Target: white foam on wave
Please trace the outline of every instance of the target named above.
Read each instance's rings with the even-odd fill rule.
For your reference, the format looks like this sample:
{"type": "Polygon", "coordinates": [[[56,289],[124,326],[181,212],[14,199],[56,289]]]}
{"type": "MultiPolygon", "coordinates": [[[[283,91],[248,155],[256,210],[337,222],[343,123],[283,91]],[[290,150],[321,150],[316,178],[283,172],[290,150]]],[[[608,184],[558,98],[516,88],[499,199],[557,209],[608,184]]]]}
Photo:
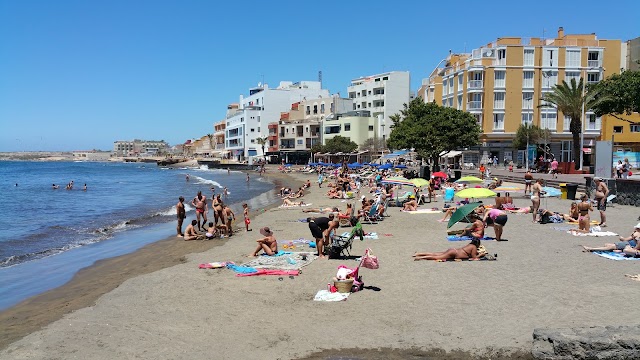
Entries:
{"type": "Polygon", "coordinates": [[[199,184],[203,184],[212,185],[217,187],[221,189],[224,187],[219,184],[219,183],[213,180],[205,179],[201,177],[197,176],[193,176],[193,178],[197,180],[196,183],[199,184]]]}
{"type": "MultiPolygon", "coordinates": [[[[160,211],[154,214],[154,216],[175,216],[177,213],[176,206],[174,205],[169,209],[164,211],[160,211]]],[[[190,205],[184,202],[185,211],[188,212],[192,211],[195,209],[190,205]]]]}

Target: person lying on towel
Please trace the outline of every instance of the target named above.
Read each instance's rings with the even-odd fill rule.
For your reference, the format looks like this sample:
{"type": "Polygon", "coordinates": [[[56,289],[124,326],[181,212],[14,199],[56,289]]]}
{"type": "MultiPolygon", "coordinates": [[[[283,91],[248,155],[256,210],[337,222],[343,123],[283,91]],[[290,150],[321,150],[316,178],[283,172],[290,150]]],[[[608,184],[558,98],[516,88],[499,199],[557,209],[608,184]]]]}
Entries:
{"type": "Polygon", "coordinates": [[[640,257],[640,222],[635,227],[633,232],[629,237],[625,237],[621,236],[618,238],[622,241],[614,243],[608,243],[603,246],[599,247],[591,247],[583,246],[583,251],[587,252],[596,251],[604,251],[623,252],[626,256],[633,257],[640,257]]]}
{"type": "Polygon", "coordinates": [[[267,255],[272,256],[278,252],[277,241],[274,236],[273,232],[267,227],[264,227],[259,230],[264,237],[256,241],[258,244],[254,252],[249,256],[257,257],[259,252],[262,251],[267,255]]]}
{"type": "Polygon", "coordinates": [[[468,244],[460,248],[451,248],[443,252],[429,252],[415,253],[413,256],[415,261],[422,260],[437,260],[460,259],[464,259],[477,260],[486,255],[486,250],[479,251],[481,244],[480,240],[484,235],[484,224],[479,215],[473,214],[474,221],[471,226],[465,229],[462,236],[469,236],[474,239],[468,244]]]}

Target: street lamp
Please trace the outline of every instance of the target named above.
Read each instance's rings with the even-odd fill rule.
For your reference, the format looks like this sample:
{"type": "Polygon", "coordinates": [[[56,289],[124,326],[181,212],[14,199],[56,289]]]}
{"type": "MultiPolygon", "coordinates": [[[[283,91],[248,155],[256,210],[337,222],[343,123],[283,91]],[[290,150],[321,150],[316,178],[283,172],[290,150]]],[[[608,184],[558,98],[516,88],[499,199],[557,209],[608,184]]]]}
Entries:
{"type": "Polygon", "coordinates": [[[383,154],[386,147],[386,142],[385,125],[385,121],[383,117],[381,121],[382,132],[382,136],[383,144],[382,148],[383,154]]]}

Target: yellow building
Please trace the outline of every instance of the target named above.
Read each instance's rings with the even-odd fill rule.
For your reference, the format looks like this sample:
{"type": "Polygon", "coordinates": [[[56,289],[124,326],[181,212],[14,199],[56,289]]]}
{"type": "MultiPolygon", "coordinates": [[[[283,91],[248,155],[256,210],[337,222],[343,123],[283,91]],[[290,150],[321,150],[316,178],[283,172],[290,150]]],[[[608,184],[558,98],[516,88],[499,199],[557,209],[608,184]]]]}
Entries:
{"type": "MultiPolygon", "coordinates": [[[[475,116],[482,129],[481,144],[474,156],[464,161],[478,164],[496,156],[501,163],[505,159],[520,163],[525,163],[525,151],[512,149],[512,139],[521,123],[530,123],[551,131],[545,148],[548,156],[554,155],[560,162],[570,162],[572,158],[572,135],[569,129],[569,119],[552,107],[542,107],[542,95],[564,80],[586,78],[588,83],[595,83],[626,67],[626,48],[620,40],[601,40],[595,34],[575,35],[565,35],[563,29],[559,28],[557,38],[551,39],[505,37],[474,50],[469,54],[449,54],[422,84],[419,93],[425,100],[467,111],[475,116]]],[[[611,139],[606,135],[620,123],[610,116],[600,118],[587,109],[584,124],[584,138],[585,166],[592,163],[591,150],[599,138],[611,139]]],[[[637,141],[638,133],[633,134],[627,122],[625,127],[615,141],[637,141]]],[[[539,151],[538,156],[545,152],[539,151]]]]}

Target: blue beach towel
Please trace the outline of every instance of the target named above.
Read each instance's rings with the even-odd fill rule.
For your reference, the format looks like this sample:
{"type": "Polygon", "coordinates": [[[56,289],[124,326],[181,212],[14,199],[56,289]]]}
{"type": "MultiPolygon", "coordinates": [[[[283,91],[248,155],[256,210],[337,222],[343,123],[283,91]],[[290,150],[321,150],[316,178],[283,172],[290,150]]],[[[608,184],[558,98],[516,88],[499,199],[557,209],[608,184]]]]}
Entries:
{"type": "Polygon", "coordinates": [[[238,273],[242,273],[246,274],[250,273],[254,273],[258,272],[258,270],[254,268],[250,267],[246,267],[240,266],[233,264],[227,264],[226,267],[238,273]]]}
{"type": "MultiPolygon", "coordinates": [[[[468,236],[462,236],[450,235],[446,237],[448,241],[469,241],[473,240],[473,238],[468,236]]],[[[486,236],[481,239],[483,241],[488,241],[495,240],[495,238],[486,236]]]]}
{"type": "MultiPolygon", "coordinates": [[[[279,250],[276,254],[272,255],[275,257],[279,257],[285,255],[289,255],[293,253],[291,252],[290,252],[279,250]]],[[[271,255],[264,254],[263,252],[262,256],[269,256],[271,255]]]]}
{"type": "Polygon", "coordinates": [[[640,257],[629,257],[624,255],[624,253],[615,252],[611,251],[595,251],[593,253],[602,257],[613,260],[640,260],[640,257]]]}

